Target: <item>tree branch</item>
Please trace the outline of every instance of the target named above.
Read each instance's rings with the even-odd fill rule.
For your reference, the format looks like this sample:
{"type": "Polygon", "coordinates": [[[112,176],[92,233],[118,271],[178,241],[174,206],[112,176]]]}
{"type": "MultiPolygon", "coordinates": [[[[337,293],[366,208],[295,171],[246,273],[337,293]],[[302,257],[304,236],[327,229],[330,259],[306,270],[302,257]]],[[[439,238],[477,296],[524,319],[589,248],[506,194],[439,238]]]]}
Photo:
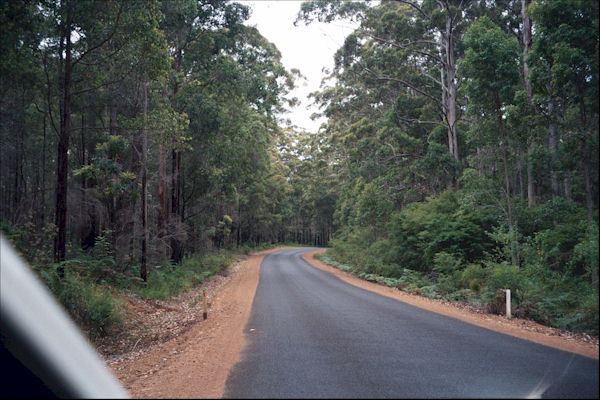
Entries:
{"type": "MultiPolygon", "coordinates": [[[[431,44],[437,47],[440,44],[433,41],[426,40],[406,41],[405,43],[401,44],[391,40],[379,37],[369,33],[365,32],[366,35],[379,42],[391,45],[393,47],[401,49],[406,49],[412,46],[420,44],[431,44]]],[[[430,58],[439,63],[445,66],[445,61],[438,55],[433,54],[424,50],[418,49],[414,49],[414,51],[420,54],[430,58]]]]}
{"type": "Polygon", "coordinates": [[[424,12],[424,10],[416,4],[416,2],[405,0],[396,0],[399,2],[408,5],[414,9],[427,19],[430,19],[430,16],[424,12]]]}
{"type": "Polygon", "coordinates": [[[59,131],[56,125],[53,117],[51,105],[50,84],[50,79],[47,66],[47,56],[44,52],[43,58],[44,74],[45,72],[47,90],[46,93],[47,100],[48,112],[50,119],[51,125],[57,137],[59,137],[59,131]]]}
{"type": "Polygon", "coordinates": [[[101,47],[109,41],[113,37],[116,32],[119,25],[121,13],[123,8],[123,2],[120,4],[115,23],[111,33],[97,44],[89,48],[80,55],[72,64],[73,67],[81,61],[85,57],[95,50],[101,47]]]}

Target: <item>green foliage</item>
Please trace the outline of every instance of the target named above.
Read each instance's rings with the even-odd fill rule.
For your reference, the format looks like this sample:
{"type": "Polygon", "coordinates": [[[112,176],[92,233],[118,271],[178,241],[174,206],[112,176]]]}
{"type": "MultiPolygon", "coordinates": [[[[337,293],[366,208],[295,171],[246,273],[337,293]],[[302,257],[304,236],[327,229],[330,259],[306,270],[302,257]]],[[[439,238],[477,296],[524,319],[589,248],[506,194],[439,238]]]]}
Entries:
{"type": "Polygon", "coordinates": [[[516,39],[503,32],[501,28],[491,21],[486,15],[475,21],[466,32],[464,39],[465,52],[464,56],[460,61],[460,67],[466,77],[465,82],[465,89],[470,96],[469,107],[473,109],[475,114],[484,115],[498,111],[500,107],[511,101],[514,95],[514,88],[518,81],[519,75],[520,49],[516,39]]]}
{"type": "Polygon", "coordinates": [[[393,261],[398,264],[414,270],[423,271],[431,271],[434,266],[434,258],[437,253],[444,252],[458,259],[470,262],[479,259],[494,247],[494,243],[485,232],[490,223],[489,218],[486,214],[474,212],[468,212],[460,206],[456,193],[447,190],[437,197],[433,197],[422,203],[413,203],[394,215],[389,225],[390,239],[394,253],[393,261]]]}
{"type": "MultiPolygon", "coordinates": [[[[438,277],[432,283],[431,276],[419,271],[400,267],[396,264],[385,260],[386,249],[390,247],[390,240],[377,240],[370,245],[365,244],[374,238],[372,231],[356,229],[344,233],[332,241],[332,249],[319,258],[326,263],[352,273],[363,279],[429,297],[469,303],[479,307],[485,307],[492,302],[497,289],[512,289],[515,315],[556,327],[597,334],[598,310],[598,295],[589,284],[590,269],[597,266],[597,234],[593,230],[590,236],[577,231],[580,222],[576,218],[569,223],[555,225],[556,231],[546,229],[528,238],[528,242],[523,247],[523,258],[525,265],[520,267],[503,262],[494,261],[498,256],[493,252],[484,252],[474,259],[480,261],[468,263],[461,257],[447,251],[439,251],[433,255],[432,268],[438,277]],[[564,258],[560,274],[546,267],[549,257],[543,256],[544,249],[556,248],[552,243],[573,243],[561,254],[564,258]],[[566,231],[576,239],[559,238],[566,226],[574,229],[566,231]],[[582,274],[582,268],[589,272],[582,274]]],[[[434,242],[429,233],[418,229],[415,233],[405,233],[404,250],[416,249],[411,254],[419,254],[419,249],[427,249],[425,245],[421,244],[419,234],[428,239],[425,243],[434,242]]],[[[417,213],[424,203],[406,209],[413,218],[412,225],[434,212],[434,218],[440,218],[431,204],[426,206],[427,212],[417,213]]],[[[443,202],[437,206],[437,212],[455,210],[442,206],[448,202],[443,202]]],[[[542,204],[539,210],[546,210],[542,204]]]]}
{"type": "Polygon", "coordinates": [[[383,191],[381,191],[377,184],[379,182],[370,182],[365,184],[361,192],[358,197],[356,207],[356,225],[361,226],[368,226],[373,227],[385,225],[389,219],[393,209],[393,206],[383,191]]]}
{"type": "Polygon", "coordinates": [[[396,277],[400,276],[402,269],[397,265],[389,262],[386,258],[386,254],[389,250],[389,244],[384,241],[380,241],[374,240],[370,246],[367,244],[374,239],[373,233],[367,229],[354,229],[343,234],[339,237],[331,241],[331,254],[336,260],[353,266],[353,272],[380,275],[385,275],[391,277],[396,277]]]}
{"type": "Polygon", "coordinates": [[[52,223],[46,223],[43,227],[38,227],[33,221],[33,215],[27,217],[25,224],[16,226],[0,221],[0,230],[23,257],[28,260],[34,265],[40,265],[50,262],[50,256],[52,249],[52,244],[46,239],[55,233],[57,227],[52,223]]]}
{"type": "Polygon", "coordinates": [[[598,226],[592,226],[584,237],[577,243],[573,249],[573,256],[570,260],[569,265],[572,271],[577,272],[585,271],[584,276],[588,277],[591,279],[598,276],[599,260],[599,241],[598,226]]]}
{"type": "Polygon", "coordinates": [[[528,265],[542,265],[554,271],[569,272],[577,276],[584,275],[586,270],[592,271],[592,266],[597,257],[593,257],[594,253],[594,240],[597,244],[597,226],[589,228],[584,209],[573,202],[568,202],[563,199],[553,199],[530,208],[522,207],[519,213],[521,231],[527,235],[523,249],[523,264],[528,265]]]}
{"type": "Polygon", "coordinates": [[[51,266],[40,266],[36,268],[40,276],[67,311],[93,339],[113,334],[123,328],[124,317],[121,308],[118,291],[123,290],[132,290],[144,299],[166,299],[197,286],[216,273],[225,273],[226,269],[235,261],[239,252],[227,251],[223,250],[185,258],[180,266],[170,264],[153,268],[149,276],[148,282],[144,282],[137,278],[137,266],[125,267],[118,264],[114,258],[109,231],[98,238],[92,254],[79,256],[51,266]],[[57,269],[59,265],[65,270],[65,276],[62,280],[58,276],[57,269]]]}
{"type": "MultiPolygon", "coordinates": [[[[45,269],[41,271],[40,275],[66,310],[80,325],[90,338],[97,338],[113,334],[123,328],[123,315],[120,304],[111,291],[104,286],[98,285],[70,271],[65,276],[62,280],[58,278],[54,265],[51,269],[45,269]]],[[[70,266],[64,266],[66,270],[70,266]]]]}
{"type": "Polygon", "coordinates": [[[433,270],[439,273],[446,274],[450,274],[459,268],[461,264],[461,260],[456,258],[451,254],[443,251],[435,254],[433,261],[433,270]]]}
{"type": "Polygon", "coordinates": [[[351,272],[353,268],[349,265],[341,263],[337,261],[331,257],[326,253],[322,253],[324,254],[318,254],[314,257],[322,261],[327,264],[335,267],[346,272],[351,272]]]}
{"type": "Polygon", "coordinates": [[[142,298],[149,299],[165,299],[175,296],[200,284],[210,277],[217,273],[226,271],[226,270],[236,258],[235,254],[230,251],[220,250],[222,251],[189,257],[184,259],[181,265],[165,265],[155,268],[149,276],[147,283],[138,285],[136,291],[142,298]]]}
{"type": "MultiPolygon", "coordinates": [[[[485,281],[486,289],[489,294],[495,293],[497,289],[510,289],[517,294],[525,283],[524,279],[524,273],[516,266],[505,264],[487,263],[485,270],[485,281]]],[[[518,301],[518,296],[515,296],[515,300],[518,301]]]]}

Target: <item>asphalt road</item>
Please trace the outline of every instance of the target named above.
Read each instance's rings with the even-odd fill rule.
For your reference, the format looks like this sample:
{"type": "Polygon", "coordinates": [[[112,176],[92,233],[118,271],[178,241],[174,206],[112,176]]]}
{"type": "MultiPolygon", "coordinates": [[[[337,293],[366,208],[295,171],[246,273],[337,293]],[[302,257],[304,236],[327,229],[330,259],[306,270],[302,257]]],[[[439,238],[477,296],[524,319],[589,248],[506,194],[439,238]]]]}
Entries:
{"type": "Polygon", "coordinates": [[[498,333],[424,310],[350,285],[330,274],[310,266],[299,256],[310,249],[295,249],[267,256],[262,263],[259,282],[246,332],[249,343],[239,363],[232,369],[226,384],[225,397],[240,398],[503,398],[599,398],[598,361],[498,333]]]}

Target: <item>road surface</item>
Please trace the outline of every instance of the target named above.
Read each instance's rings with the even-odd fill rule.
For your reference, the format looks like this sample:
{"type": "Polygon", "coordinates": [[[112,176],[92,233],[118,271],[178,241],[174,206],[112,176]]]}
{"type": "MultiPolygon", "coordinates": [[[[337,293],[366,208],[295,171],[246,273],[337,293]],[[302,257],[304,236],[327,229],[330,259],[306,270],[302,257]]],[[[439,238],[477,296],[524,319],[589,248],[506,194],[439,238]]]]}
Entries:
{"type": "Polygon", "coordinates": [[[232,370],[227,380],[224,397],[241,398],[477,398],[483,397],[538,398],[598,398],[598,360],[577,355],[498,333],[403,303],[348,284],[328,273],[311,266],[299,256],[312,249],[292,249],[266,256],[262,264],[259,282],[246,332],[248,343],[241,360],[232,370]]]}

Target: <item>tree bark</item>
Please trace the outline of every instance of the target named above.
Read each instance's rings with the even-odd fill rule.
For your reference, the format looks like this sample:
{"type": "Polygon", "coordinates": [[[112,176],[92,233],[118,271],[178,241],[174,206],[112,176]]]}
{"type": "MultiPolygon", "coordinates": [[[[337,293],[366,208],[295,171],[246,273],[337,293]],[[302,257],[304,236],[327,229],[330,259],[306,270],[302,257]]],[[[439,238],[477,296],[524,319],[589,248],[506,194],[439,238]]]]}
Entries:
{"type": "Polygon", "coordinates": [[[47,122],[46,115],[44,115],[43,122],[43,131],[42,154],[42,172],[41,193],[41,199],[40,216],[41,226],[44,227],[46,220],[46,138],[47,122]]]}
{"type": "Polygon", "coordinates": [[[533,160],[534,148],[534,144],[532,140],[530,140],[528,145],[527,154],[527,191],[528,207],[533,207],[536,203],[535,186],[534,165],[533,160]]]}
{"type": "MultiPolygon", "coordinates": [[[[62,27],[62,36],[65,42],[65,57],[63,63],[63,67],[61,91],[62,99],[61,104],[60,127],[57,153],[56,180],[55,223],[57,230],[54,242],[54,262],[60,262],[65,260],[66,248],[67,193],[68,163],[68,155],[70,136],[70,113],[72,74],[72,45],[71,41],[72,21],[72,11],[73,3],[67,0],[65,4],[66,10],[66,17],[62,27]]],[[[58,271],[60,278],[64,277],[64,268],[60,267],[58,271]]]]}
{"type": "MultiPolygon", "coordinates": [[[[522,33],[523,59],[524,60],[523,67],[524,82],[529,103],[532,104],[532,86],[529,67],[527,60],[528,55],[531,48],[532,40],[532,29],[531,18],[527,15],[527,10],[531,0],[521,0],[521,12],[523,28],[522,33]]],[[[535,182],[533,157],[535,148],[531,130],[528,129],[527,148],[527,192],[528,206],[531,207],[536,204],[535,191],[535,182]]]]}
{"type": "Polygon", "coordinates": [[[572,201],[572,192],[571,177],[571,173],[568,171],[566,171],[563,180],[564,196],[568,201],[572,201]]]}
{"type": "Polygon", "coordinates": [[[456,106],[457,96],[456,71],[455,49],[454,38],[454,27],[450,10],[446,10],[446,28],[444,41],[446,80],[446,89],[445,104],[444,104],[446,115],[448,135],[449,151],[458,164],[460,161],[458,142],[458,137],[456,128],[457,116],[456,106]]]}
{"type": "MultiPolygon", "coordinates": [[[[173,138],[173,148],[171,156],[172,160],[171,193],[171,216],[176,219],[177,222],[182,222],[180,206],[181,200],[181,151],[177,149],[175,136],[173,138]]],[[[183,255],[181,242],[178,238],[174,237],[171,240],[171,258],[174,262],[179,263],[181,262],[183,255]]],[[[182,65],[183,49],[179,48],[176,54],[174,66],[175,73],[179,73],[182,65]]],[[[176,76],[173,91],[173,97],[177,96],[179,88],[177,81],[177,77],[176,76]]]]}
{"type": "Polygon", "coordinates": [[[583,144],[582,155],[582,164],[584,183],[585,194],[587,215],[588,224],[590,225],[594,224],[593,213],[594,204],[593,189],[590,164],[591,164],[589,152],[588,147],[588,142],[586,137],[583,144]]]}
{"type": "Polygon", "coordinates": [[[25,180],[23,174],[24,148],[25,124],[25,94],[23,89],[21,95],[18,101],[18,121],[15,125],[16,130],[18,133],[18,139],[15,148],[14,155],[13,196],[13,203],[11,208],[12,212],[11,213],[13,224],[18,223],[21,213],[23,193],[26,193],[24,185],[25,180]]]}
{"type": "Polygon", "coordinates": [[[165,256],[165,247],[162,240],[166,235],[166,225],[169,213],[168,215],[167,183],[166,162],[166,150],[162,142],[159,146],[158,156],[159,154],[159,178],[158,189],[159,205],[158,214],[159,252],[164,259],[165,256]]]}
{"type": "MultiPolygon", "coordinates": [[[[174,218],[177,222],[181,222],[180,207],[180,195],[181,181],[180,177],[181,159],[181,152],[176,150],[172,150],[172,154],[171,161],[172,159],[171,192],[171,218],[174,218]]],[[[179,239],[175,237],[171,237],[171,259],[177,263],[181,262],[183,256],[181,243],[179,239]]]]}
{"type": "Polygon", "coordinates": [[[520,198],[524,198],[525,194],[524,186],[523,171],[524,157],[523,152],[520,146],[519,147],[517,151],[517,161],[516,165],[517,171],[516,182],[515,186],[518,186],[519,190],[519,196],[520,198]]]}
{"type": "Polygon", "coordinates": [[[555,101],[551,99],[549,103],[548,110],[549,115],[551,119],[549,123],[548,132],[548,150],[549,148],[551,166],[550,167],[550,172],[552,195],[554,197],[560,196],[560,188],[557,170],[558,158],[557,150],[558,134],[558,128],[556,123],[552,120],[555,108],[554,102],[555,101]]]}
{"type": "Polygon", "coordinates": [[[140,276],[145,283],[147,280],[147,244],[148,240],[147,207],[147,155],[148,141],[146,128],[147,120],[148,96],[148,84],[144,82],[143,89],[143,114],[144,120],[141,134],[142,134],[141,168],[141,179],[142,183],[141,192],[141,213],[142,235],[141,245],[140,266],[140,276]]]}
{"type": "Polygon", "coordinates": [[[497,102],[497,111],[500,133],[500,137],[502,137],[502,154],[504,174],[505,188],[507,212],[507,219],[509,231],[510,249],[511,263],[517,267],[519,264],[518,243],[516,239],[516,233],[512,202],[508,161],[508,139],[505,128],[499,100],[497,102]]]}

